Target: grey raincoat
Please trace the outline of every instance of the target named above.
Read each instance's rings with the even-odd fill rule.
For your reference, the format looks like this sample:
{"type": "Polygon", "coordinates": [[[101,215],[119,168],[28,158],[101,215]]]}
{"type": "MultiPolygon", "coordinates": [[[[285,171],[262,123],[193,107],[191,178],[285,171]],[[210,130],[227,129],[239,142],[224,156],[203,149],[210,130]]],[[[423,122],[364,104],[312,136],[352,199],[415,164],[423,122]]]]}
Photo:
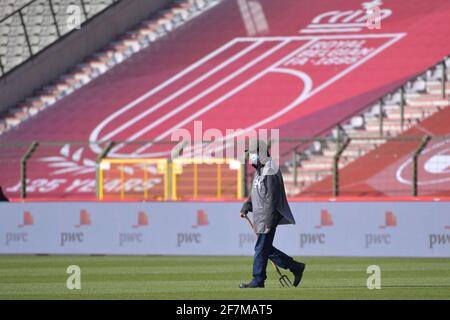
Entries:
{"type": "Polygon", "coordinates": [[[275,227],[279,224],[295,224],[295,220],[290,209],[285,192],[283,179],[281,172],[277,166],[273,163],[272,159],[268,157],[260,170],[256,170],[252,185],[250,196],[240,211],[244,213],[253,212],[254,228],[256,233],[268,233],[271,228],[275,227]]]}

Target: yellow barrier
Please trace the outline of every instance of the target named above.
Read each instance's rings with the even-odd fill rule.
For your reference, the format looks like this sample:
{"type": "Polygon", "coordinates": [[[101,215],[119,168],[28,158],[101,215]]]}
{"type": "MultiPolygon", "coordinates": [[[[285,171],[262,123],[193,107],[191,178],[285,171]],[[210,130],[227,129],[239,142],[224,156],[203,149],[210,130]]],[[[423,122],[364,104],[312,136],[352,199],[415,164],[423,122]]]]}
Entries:
{"type": "Polygon", "coordinates": [[[116,199],[171,200],[209,198],[241,198],[243,193],[243,166],[236,159],[175,159],[170,162],[168,159],[111,159],[105,158],[100,162],[98,172],[99,199],[116,199]]]}
{"type": "Polygon", "coordinates": [[[169,200],[211,198],[241,198],[243,190],[243,167],[239,161],[232,159],[176,159],[171,162],[167,159],[110,159],[106,158],[100,162],[98,170],[98,181],[99,199],[131,199],[154,200],[169,200]]]}
{"type": "Polygon", "coordinates": [[[166,200],[169,198],[168,169],[169,167],[167,159],[110,159],[106,158],[101,161],[99,165],[98,179],[99,189],[99,199],[128,199],[159,200],[166,200]]]}
{"type": "Polygon", "coordinates": [[[242,177],[243,171],[240,162],[234,159],[217,159],[213,158],[209,159],[185,159],[181,158],[172,160],[172,173],[171,177],[172,191],[172,199],[222,198],[242,198],[243,179],[242,177]]]}

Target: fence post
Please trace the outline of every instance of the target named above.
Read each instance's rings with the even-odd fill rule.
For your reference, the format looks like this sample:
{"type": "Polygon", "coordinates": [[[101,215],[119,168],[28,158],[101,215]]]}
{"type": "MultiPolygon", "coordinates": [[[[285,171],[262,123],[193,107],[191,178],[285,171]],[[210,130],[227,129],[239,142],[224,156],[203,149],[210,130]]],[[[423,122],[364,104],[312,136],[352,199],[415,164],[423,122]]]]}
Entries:
{"type": "Polygon", "coordinates": [[[442,77],[441,82],[442,94],[442,98],[445,98],[446,94],[446,67],[445,58],[442,63],[443,67],[442,68],[442,77]]]}
{"type": "Polygon", "coordinates": [[[2,76],[4,73],[4,69],[2,61],[2,55],[0,55],[0,71],[2,76]]]}
{"type": "Polygon", "coordinates": [[[347,138],[343,145],[339,148],[334,156],[333,161],[333,196],[335,197],[339,196],[339,166],[338,168],[340,158],[342,154],[345,150],[351,141],[351,138],[347,138]]]}
{"type": "Polygon", "coordinates": [[[33,55],[32,49],[29,38],[27,29],[23,19],[23,15],[21,10],[18,11],[21,23],[24,30],[24,33],[26,41],[30,55],[31,58],[33,55]]]}
{"type": "Polygon", "coordinates": [[[21,178],[20,176],[21,184],[21,198],[26,198],[27,196],[26,186],[27,168],[26,169],[27,162],[39,145],[39,143],[35,141],[34,140],[30,146],[27,151],[21,159],[21,178]]]}
{"type": "Polygon", "coordinates": [[[56,30],[58,38],[62,37],[61,36],[60,30],[58,24],[56,17],[56,16],[53,5],[52,0],[48,0],[49,5],[51,13],[56,30]]]}
{"type": "Polygon", "coordinates": [[[298,174],[297,167],[297,153],[295,149],[292,152],[292,156],[293,170],[294,186],[297,186],[298,182],[297,175],[298,174]]]}
{"type": "Polygon", "coordinates": [[[380,137],[383,137],[383,119],[384,115],[383,114],[384,108],[384,103],[383,99],[380,100],[379,109],[379,133],[380,137]]]}
{"type": "Polygon", "coordinates": [[[240,185],[241,185],[239,197],[241,198],[245,198],[247,195],[247,185],[246,181],[247,173],[247,164],[246,160],[243,161],[245,162],[240,164],[241,168],[240,173],[241,171],[240,177],[239,177],[241,181],[240,180],[240,185]]]}
{"type": "Polygon", "coordinates": [[[421,144],[419,146],[416,150],[413,155],[413,160],[412,171],[413,169],[412,176],[412,195],[417,197],[418,193],[418,181],[417,164],[418,158],[421,153],[431,139],[431,136],[425,136],[422,140],[421,144]]]}
{"type": "Polygon", "coordinates": [[[85,20],[88,20],[88,16],[85,3],[84,4],[84,0],[81,0],[81,4],[84,16],[85,16],[85,20]]]}
{"type": "Polygon", "coordinates": [[[344,131],[340,123],[338,124],[337,125],[337,148],[338,150],[341,146],[341,142],[343,137],[343,131],[344,131]]]}
{"type": "Polygon", "coordinates": [[[106,157],[115,144],[115,142],[111,140],[97,157],[96,162],[96,197],[99,198],[100,196],[100,189],[99,178],[100,164],[102,160],[106,157]]]}
{"type": "Polygon", "coordinates": [[[401,129],[403,132],[404,128],[404,118],[405,100],[405,90],[403,85],[400,90],[401,96],[400,102],[401,114],[401,129]]]}
{"type": "Polygon", "coordinates": [[[169,157],[168,159],[166,171],[167,177],[167,187],[166,185],[167,191],[167,199],[165,200],[174,200],[172,197],[172,176],[173,164],[172,157],[169,157]]]}

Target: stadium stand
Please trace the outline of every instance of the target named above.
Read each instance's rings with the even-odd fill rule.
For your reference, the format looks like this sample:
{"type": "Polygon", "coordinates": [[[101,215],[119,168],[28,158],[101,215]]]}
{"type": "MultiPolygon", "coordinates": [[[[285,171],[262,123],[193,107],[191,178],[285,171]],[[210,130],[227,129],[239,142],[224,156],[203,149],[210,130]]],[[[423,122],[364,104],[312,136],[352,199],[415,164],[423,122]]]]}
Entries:
{"type": "MultiPolygon", "coordinates": [[[[412,160],[414,152],[419,148],[424,138],[428,136],[433,137],[419,157],[419,164],[417,173],[420,177],[417,188],[422,196],[446,196],[450,195],[448,172],[450,165],[448,154],[450,140],[449,136],[450,132],[448,124],[450,115],[449,100],[434,96],[432,92],[435,90],[436,86],[432,80],[425,86],[428,94],[422,94],[410,101],[410,105],[405,108],[405,113],[410,113],[409,118],[412,124],[407,125],[408,129],[402,131],[397,135],[398,139],[388,140],[378,140],[378,144],[365,140],[356,140],[355,147],[343,153],[343,160],[340,171],[340,196],[398,197],[412,195],[412,160]],[[360,148],[361,145],[370,145],[370,151],[365,152],[366,147],[360,148]],[[422,137],[422,139],[409,139],[412,137],[422,137]],[[357,157],[352,153],[357,152],[357,157]]],[[[329,174],[319,182],[307,185],[301,194],[305,196],[327,196],[331,194],[332,179],[329,174]]],[[[398,106],[391,105],[392,109],[387,107],[386,119],[398,117],[398,106]]],[[[446,90],[448,95],[450,89],[447,81],[446,90]]],[[[328,153],[325,148],[323,154],[328,153]]]]}
{"type": "MultiPolygon", "coordinates": [[[[442,86],[442,78],[449,80],[450,74],[446,71],[450,69],[450,59],[445,59],[445,66],[440,63],[416,78],[409,81],[396,91],[381,98],[379,102],[369,107],[366,111],[351,118],[332,130],[328,137],[328,141],[315,141],[309,148],[298,155],[299,160],[296,164],[296,180],[294,176],[293,162],[288,164],[285,180],[289,182],[289,193],[294,196],[299,194],[308,195],[330,195],[332,186],[331,177],[333,170],[333,161],[339,147],[339,135],[342,135],[342,141],[348,138],[352,139],[344,151],[338,167],[344,168],[354,161],[368,154],[368,158],[373,159],[377,158],[377,148],[390,141],[382,138],[385,136],[389,138],[399,137],[398,141],[389,143],[395,146],[392,150],[396,150],[399,146],[406,146],[407,150],[417,145],[417,141],[407,142],[407,137],[425,135],[416,129],[418,126],[423,127],[422,122],[429,118],[433,118],[442,120],[446,119],[446,113],[441,111],[450,105],[450,101],[448,97],[450,84],[446,81],[444,93],[442,86]],[[325,180],[326,181],[314,185],[317,181],[325,180]],[[400,140],[402,136],[406,141],[400,140]]],[[[354,192],[350,195],[386,195],[387,190],[375,192],[370,192],[356,183],[357,187],[351,187],[354,192]]],[[[366,168],[365,173],[371,172],[368,168],[374,165],[365,165],[362,159],[358,163],[359,168],[366,168]]],[[[353,169],[353,174],[346,173],[353,180],[358,180],[358,176],[353,169]]],[[[402,188],[400,195],[407,195],[411,193],[409,189],[402,188]]],[[[445,191],[444,184],[442,187],[434,192],[445,191]]],[[[430,134],[435,132],[430,127],[430,134]]],[[[441,135],[450,134],[445,131],[441,135]]],[[[350,169],[342,172],[351,172],[350,169]]],[[[390,184],[394,184],[389,178],[390,184]]]]}
{"type": "MultiPolygon", "coordinates": [[[[150,44],[194,17],[203,11],[218,3],[218,1],[199,1],[189,0],[187,1],[176,1],[170,9],[160,12],[158,16],[143,22],[137,29],[130,31],[114,42],[106,49],[97,53],[82,63],[73,67],[71,71],[63,75],[53,83],[46,86],[37,94],[15,108],[11,109],[0,121],[0,134],[14,127],[78,89],[125,60],[135,53],[146,47],[150,44]]],[[[13,63],[8,63],[7,50],[24,52],[26,46],[22,31],[8,35],[10,25],[6,22],[5,34],[0,39],[0,43],[5,43],[2,47],[5,52],[6,62],[4,66],[4,73],[29,57],[27,52],[20,56],[13,55],[13,63]],[[12,44],[8,42],[11,37],[12,44]]],[[[55,28],[54,24],[43,31],[42,25],[35,24],[31,29],[31,34],[35,32],[40,35],[34,38],[43,42],[35,49],[33,46],[33,53],[38,52],[57,39],[55,30],[51,31],[51,35],[47,37],[45,32],[55,28]]],[[[89,18],[116,1],[109,0],[92,1],[85,0],[85,7],[89,18]]],[[[56,12],[65,7],[59,1],[54,3],[56,12]],[[60,7],[56,7],[57,3],[60,7]]],[[[39,2],[33,2],[30,7],[39,4],[39,2]]],[[[43,17],[39,13],[33,17],[43,17]]],[[[8,8],[14,8],[11,4],[8,8]]],[[[29,10],[26,6],[23,10],[29,10]]],[[[15,14],[12,18],[17,19],[15,14]]],[[[2,55],[0,51],[0,61],[2,55]]]]}
{"type": "Polygon", "coordinates": [[[110,157],[167,157],[170,153],[170,145],[148,143],[148,140],[167,141],[175,128],[186,128],[193,133],[193,120],[202,120],[204,129],[216,128],[224,132],[228,128],[279,128],[281,138],[295,140],[281,145],[290,195],[295,195],[329,179],[330,161],[338,147],[329,142],[341,135],[372,137],[381,133],[385,137],[360,144],[354,139],[343,154],[341,166],[346,168],[368,155],[388,138],[401,137],[404,132],[426,121],[448,104],[448,97],[439,98],[440,63],[449,53],[447,13],[450,9],[447,1],[397,3],[388,1],[383,9],[382,29],[369,30],[364,23],[366,17],[360,2],[333,3],[322,1],[307,6],[305,1],[288,1],[281,3],[263,0],[213,1],[192,0],[178,3],[141,24],[114,41],[105,49],[76,66],[58,80],[12,110],[3,121],[0,144],[12,146],[1,152],[1,183],[9,195],[18,196],[20,192],[20,160],[34,140],[41,143],[28,163],[28,190],[31,197],[95,198],[95,183],[96,160],[108,141],[132,140],[130,144],[118,144],[111,150],[110,157]],[[329,143],[300,144],[295,139],[304,138],[310,142],[319,136],[329,143]],[[300,158],[293,167],[289,161],[292,149],[297,151],[300,158]],[[405,101],[403,119],[400,110],[401,86],[405,101]],[[353,21],[358,28],[346,29],[345,24],[353,21]],[[298,166],[297,176],[292,174],[292,168],[298,166]],[[391,15],[410,19],[390,19],[391,15]],[[381,98],[383,102],[382,108],[376,104],[381,98]]]}
{"type": "Polygon", "coordinates": [[[74,27],[66,23],[67,17],[67,12],[72,4],[84,9],[80,17],[80,24],[93,17],[98,13],[114,3],[116,0],[87,0],[83,1],[79,0],[54,0],[50,1],[42,0],[36,0],[32,1],[28,0],[11,1],[7,0],[0,3],[0,61],[1,69],[0,75],[5,74],[17,66],[42,50],[72,30],[74,27]]]}

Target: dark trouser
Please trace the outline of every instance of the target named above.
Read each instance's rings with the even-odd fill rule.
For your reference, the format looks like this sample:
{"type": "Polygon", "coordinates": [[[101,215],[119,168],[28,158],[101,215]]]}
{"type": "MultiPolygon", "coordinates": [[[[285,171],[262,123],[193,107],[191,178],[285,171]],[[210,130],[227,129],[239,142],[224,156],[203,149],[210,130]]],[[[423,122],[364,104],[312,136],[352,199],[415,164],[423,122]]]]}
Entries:
{"type": "Polygon", "coordinates": [[[272,260],[275,264],[281,268],[286,269],[290,269],[293,259],[293,258],[287,255],[273,246],[273,242],[276,230],[276,227],[273,227],[269,233],[265,234],[258,234],[257,241],[255,247],[255,251],[253,267],[253,281],[260,283],[265,281],[266,277],[266,270],[268,259],[272,260]]]}

